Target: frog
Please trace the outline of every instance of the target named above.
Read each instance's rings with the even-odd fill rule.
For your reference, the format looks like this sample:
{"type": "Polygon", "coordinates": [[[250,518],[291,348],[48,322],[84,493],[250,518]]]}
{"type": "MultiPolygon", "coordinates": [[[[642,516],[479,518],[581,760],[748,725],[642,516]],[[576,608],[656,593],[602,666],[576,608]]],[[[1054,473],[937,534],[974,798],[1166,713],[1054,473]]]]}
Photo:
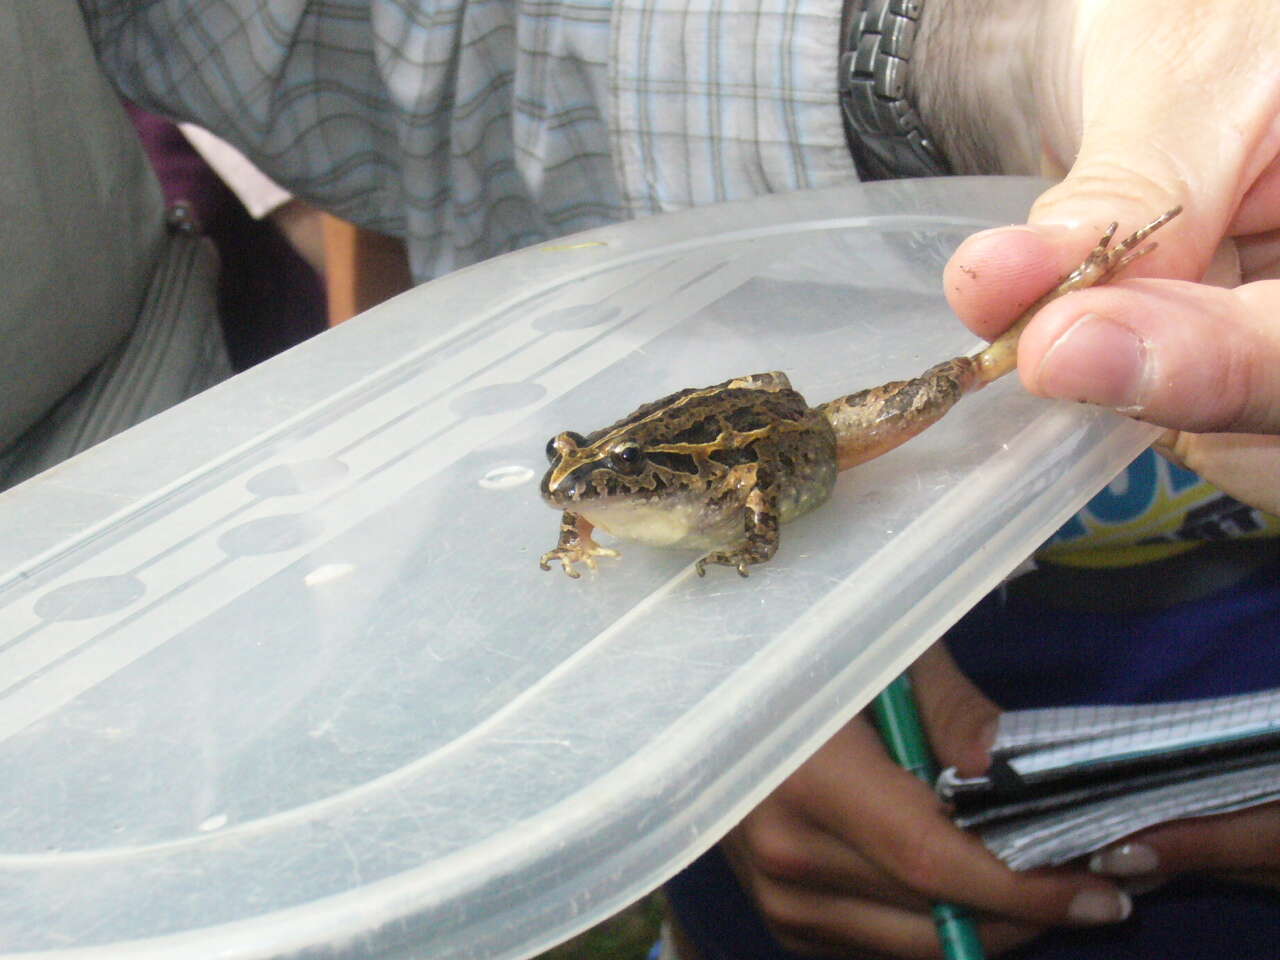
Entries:
{"type": "Polygon", "coordinates": [[[592,535],[597,527],[624,541],[703,552],[694,569],[702,577],[708,565],[732,566],[742,577],[777,554],[781,525],[821,506],[831,495],[839,474],[896,448],[941,419],[962,399],[1015,369],[1018,340],[1029,322],[1046,304],[1070,292],[1108,282],[1131,263],[1156,247],[1143,241],[1182,211],[1176,206],[1112,246],[1118,225],[1112,222],[1082,263],[1023,311],[1011,326],[983,350],[937,363],[915,378],[886,383],[811,406],[780,370],[740,376],[707,387],[683,389],[643,405],[617,422],[585,434],[563,430],[546,443],[548,467],[539,487],[543,501],[562,512],[556,546],[538,559],[543,571],[558,561],[568,577],[579,578],[578,563],[595,572],[599,558],[617,558],[620,551],[597,543],[592,535]]]}

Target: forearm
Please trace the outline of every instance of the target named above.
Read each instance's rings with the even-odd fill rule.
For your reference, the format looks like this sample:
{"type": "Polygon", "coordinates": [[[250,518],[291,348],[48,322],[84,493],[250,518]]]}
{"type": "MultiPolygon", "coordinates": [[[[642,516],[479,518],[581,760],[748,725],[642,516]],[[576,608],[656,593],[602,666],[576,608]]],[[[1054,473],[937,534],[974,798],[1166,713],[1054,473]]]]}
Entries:
{"type": "Polygon", "coordinates": [[[1070,44],[1041,44],[1043,33],[1071,29],[1071,4],[1041,0],[926,0],[916,38],[915,53],[908,76],[908,96],[956,174],[1032,174],[1044,172],[1041,124],[1028,118],[1042,118],[1046,110],[1071,110],[1070,105],[1050,101],[1045,80],[1059,65],[1041,59],[1052,49],[1068,52],[1070,44]]]}

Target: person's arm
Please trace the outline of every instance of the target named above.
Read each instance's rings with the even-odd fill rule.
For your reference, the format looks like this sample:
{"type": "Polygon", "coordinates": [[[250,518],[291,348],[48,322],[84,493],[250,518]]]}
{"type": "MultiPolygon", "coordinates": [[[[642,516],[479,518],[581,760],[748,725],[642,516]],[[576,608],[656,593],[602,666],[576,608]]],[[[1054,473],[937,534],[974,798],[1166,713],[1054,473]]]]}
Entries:
{"type": "MultiPolygon", "coordinates": [[[[193,122],[212,131],[246,154],[259,169],[296,195],[371,229],[397,234],[404,226],[400,147],[396,132],[398,113],[389,89],[388,72],[405,68],[371,26],[372,8],[365,19],[328,4],[258,0],[215,0],[194,6],[179,0],[79,0],[90,36],[106,75],[127,99],[166,117],[193,122]]],[[[446,24],[439,42],[447,45],[452,34],[446,24]]],[[[432,104],[423,101],[418,108],[428,113],[432,104]]]]}
{"type": "Polygon", "coordinates": [[[1193,0],[1129,0],[1123,3],[1022,4],[999,0],[934,0],[926,5],[914,75],[923,118],[937,133],[957,172],[1044,173],[1066,177],[1038,200],[1025,227],[988,231],[963,243],[948,266],[944,282],[954,309],[975,332],[990,337],[1002,331],[1030,296],[1072,265],[1100,228],[1117,219],[1124,231],[1179,203],[1186,212],[1160,237],[1158,250],[1134,268],[1148,277],[1071,295],[1048,306],[1024,333],[1019,352],[1019,372],[1027,388],[1039,394],[1100,404],[1171,429],[1162,443],[1178,460],[1243,501],[1280,514],[1280,280],[1280,155],[1280,6],[1266,0],[1202,3],[1193,0]],[[1230,290],[1200,282],[1212,265],[1217,274],[1244,282],[1230,290]],[[966,38],[988,31],[1009,43],[975,43],[966,38]]]}

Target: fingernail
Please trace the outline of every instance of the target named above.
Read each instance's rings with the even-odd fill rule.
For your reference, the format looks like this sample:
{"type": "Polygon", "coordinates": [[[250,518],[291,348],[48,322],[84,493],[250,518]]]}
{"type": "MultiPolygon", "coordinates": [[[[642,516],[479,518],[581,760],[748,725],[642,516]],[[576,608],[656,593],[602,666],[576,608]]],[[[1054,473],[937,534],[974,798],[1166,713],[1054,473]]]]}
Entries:
{"type": "Polygon", "coordinates": [[[1097,925],[1120,922],[1128,918],[1132,911],[1132,901],[1128,895],[1118,890],[1086,889],[1080,891],[1073,899],[1068,910],[1068,919],[1083,925],[1097,925]]]}
{"type": "Polygon", "coordinates": [[[1111,407],[1129,413],[1140,412],[1144,386],[1147,379],[1148,354],[1145,342],[1129,328],[1094,314],[1086,314],[1065,331],[1050,347],[1042,359],[1037,374],[1037,387],[1049,395],[1111,407]]]}
{"type": "Polygon", "coordinates": [[[1159,859],[1155,850],[1147,845],[1139,843],[1126,843],[1095,853],[1089,860],[1089,870],[1095,873],[1121,877],[1138,876],[1154,873],[1159,867],[1159,859]]]}

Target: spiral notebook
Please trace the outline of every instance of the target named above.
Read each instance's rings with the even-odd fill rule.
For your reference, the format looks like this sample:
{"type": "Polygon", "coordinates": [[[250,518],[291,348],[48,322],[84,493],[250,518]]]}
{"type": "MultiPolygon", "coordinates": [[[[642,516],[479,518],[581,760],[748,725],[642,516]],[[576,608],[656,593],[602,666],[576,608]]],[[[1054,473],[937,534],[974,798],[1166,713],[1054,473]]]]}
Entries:
{"type": "Polygon", "coordinates": [[[956,824],[976,831],[990,850],[1016,870],[1058,864],[1092,852],[1138,830],[1172,820],[1223,813],[1280,799],[1280,689],[1226,697],[1155,705],[1052,708],[1009,712],[1001,716],[988,773],[978,778],[962,778],[952,768],[942,772],[936,785],[940,794],[954,804],[956,824]]]}

